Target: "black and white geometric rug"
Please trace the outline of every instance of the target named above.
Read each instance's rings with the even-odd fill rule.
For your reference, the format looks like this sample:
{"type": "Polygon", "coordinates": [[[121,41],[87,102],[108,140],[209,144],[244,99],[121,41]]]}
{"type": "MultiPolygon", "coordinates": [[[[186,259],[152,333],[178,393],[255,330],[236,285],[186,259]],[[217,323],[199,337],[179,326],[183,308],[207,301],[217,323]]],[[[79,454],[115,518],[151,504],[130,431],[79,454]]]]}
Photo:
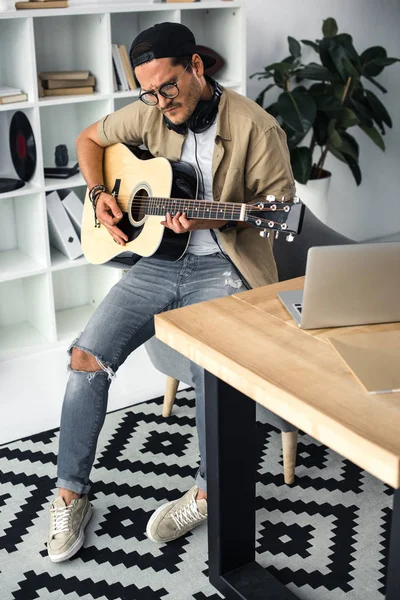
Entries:
{"type": "MultiPolygon", "coordinates": [[[[54,493],[58,430],[49,431],[0,447],[0,600],[93,600],[207,600],[217,600],[221,597],[209,583],[207,576],[207,528],[205,523],[182,539],[167,545],[156,545],[145,537],[146,523],[153,511],[163,502],[177,498],[191,486],[197,466],[198,454],[194,415],[194,393],[190,389],[179,393],[171,418],[165,420],[161,415],[162,398],[158,398],[108,415],[100,437],[97,458],[92,475],[93,486],[91,496],[94,514],[88,526],[84,548],[70,561],[54,565],[48,558],[45,543],[47,534],[48,504],[54,493]]],[[[260,424],[260,461],[258,491],[258,561],[271,571],[303,600],[383,600],[392,494],[388,487],[306,435],[299,436],[296,482],[291,488],[283,484],[280,432],[267,424],[260,424]]],[[[235,487],[241,482],[232,482],[233,502],[235,487]]]]}

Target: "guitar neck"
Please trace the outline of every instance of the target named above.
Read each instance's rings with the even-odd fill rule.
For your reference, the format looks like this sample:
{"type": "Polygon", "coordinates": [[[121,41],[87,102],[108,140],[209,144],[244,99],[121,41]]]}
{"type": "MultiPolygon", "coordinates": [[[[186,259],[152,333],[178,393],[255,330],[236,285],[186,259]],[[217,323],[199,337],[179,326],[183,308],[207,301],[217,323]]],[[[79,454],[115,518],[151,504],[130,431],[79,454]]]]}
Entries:
{"type": "Polygon", "coordinates": [[[224,203],[202,200],[193,200],[174,198],[163,198],[149,197],[140,201],[145,203],[144,210],[146,215],[165,216],[169,212],[172,216],[178,212],[185,213],[188,218],[195,219],[209,219],[218,220],[245,221],[246,205],[239,203],[224,203]]]}

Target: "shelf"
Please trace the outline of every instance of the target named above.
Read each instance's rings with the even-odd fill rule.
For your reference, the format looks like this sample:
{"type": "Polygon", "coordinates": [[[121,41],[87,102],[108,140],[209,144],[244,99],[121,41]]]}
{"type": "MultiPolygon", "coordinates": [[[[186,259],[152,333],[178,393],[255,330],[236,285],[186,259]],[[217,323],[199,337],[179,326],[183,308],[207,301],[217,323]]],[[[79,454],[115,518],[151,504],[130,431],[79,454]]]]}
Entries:
{"type": "Polygon", "coordinates": [[[77,174],[73,176],[66,179],[61,179],[51,178],[45,177],[45,191],[51,191],[60,189],[71,188],[79,186],[86,186],[86,183],[81,173],[77,173],[77,174]]]}
{"type": "Polygon", "coordinates": [[[78,258],[74,260],[69,259],[59,251],[51,246],[50,245],[51,263],[51,270],[56,271],[64,269],[73,268],[84,265],[89,264],[87,260],[84,256],[78,258]]]}
{"type": "Polygon", "coordinates": [[[55,339],[55,321],[53,315],[53,305],[49,277],[46,273],[0,283],[0,348],[4,350],[49,343],[55,339]]]}
{"type": "Polygon", "coordinates": [[[1,282],[37,274],[44,273],[46,268],[27,254],[18,249],[7,251],[0,251],[0,282],[1,282]]]}
{"type": "Polygon", "coordinates": [[[130,98],[130,97],[134,98],[138,98],[140,89],[136,89],[136,90],[114,92],[113,95],[114,99],[117,100],[121,98],[130,98]]]}
{"type": "MultiPolygon", "coordinates": [[[[12,197],[18,197],[40,192],[42,189],[42,187],[38,181],[34,181],[25,182],[25,184],[23,187],[16,190],[10,192],[0,193],[0,200],[12,197]]],[[[3,174],[4,177],[9,177],[19,179],[15,172],[13,173],[3,174]]]]}
{"type": "Polygon", "coordinates": [[[48,265],[48,251],[47,238],[42,233],[46,226],[44,205],[42,195],[37,194],[32,196],[24,196],[4,198],[0,197],[0,209],[2,218],[0,220],[0,281],[24,277],[44,271],[48,265]]]}
{"type": "MultiPolygon", "coordinates": [[[[11,19],[31,17],[46,17],[80,15],[124,12],[129,14],[134,7],[134,11],[144,11],[148,12],[161,11],[164,5],[160,3],[134,2],[130,1],[120,2],[106,3],[99,2],[93,5],[89,4],[78,6],[70,6],[64,9],[56,9],[12,10],[6,11],[1,14],[2,19],[11,19]]],[[[224,0],[212,0],[208,2],[206,0],[202,0],[202,9],[213,10],[220,7],[227,8],[227,2],[224,0]]],[[[180,3],[172,3],[167,5],[169,10],[173,9],[178,10],[184,8],[186,10],[194,10],[198,9],[198,3],[191,3],[187,5],[180,3]]],[[[229,2],[229,8],[237,8],[241,6],[241,1],[233,0],[229,2]]]]}
{"type": "Polygon", "coordinates": [[[88,264],[84,258],[86,264],[79,264],[69,265],[77,268],[62,268],[52,272],[54,301],[56,313],[57,339],[62,340],[71,337],[71,332],[75,334],[84,328],[88,319],[105,296],[113,284],[117,282],[121,275],[119,270],[104,266],[88,264]]]}
{"type": "Polygon", "coordinates": [[[86,324],[95,310],[94,306],[88,304],[81,306],[59,311],[56,312],[56,317],[57,339],[60,341],[65,341],[69,340],[72,342],[74,337],[81,331],[84,329],[86,324]]]}
{"type": "MultiPolygon", "coordinates": [[[[111,97],[109,100],[99,100],[95,102],[82,102],[62,104],[53,104],[43,105],[40,112],[41,116],[41,128],[43,152],[43,161],[45,166],[54,165],[54,157],[56,145],[65,144],[67,147],[70,163],[74,165],[77,161],[76,146],[76,138],[86,127],[99,120],[113,109],[111,97]]],[[[55,189],[66,187],[70,187],[70,180],[58,180],[54,184],[46,178],[45,183],[46,190],[50,184],[55,189]],[[63,182],[68,183],[68,185],[64,185],[63,182]]],[[[79,174],[77,181],[79,186],[84,183],[79,174]]]]}
{"type": "Polygon", "coordinates": [[[39,99],[39,107],[41,108],[49,106],[55,106],[60,105],[80,103],[89,102],[94,102],[100,100],[109,100],[109,95],[107,94],[96,92],[91,93],[93,94],[77,95],[53,96],[39,99]]]}
{"type": "Polygon", "coordinates": [[[68,179],[44,178],[44,166],[54,166],[56,145],[66,144],[69,156],[69,165],[77,163],[76,139],[84,129],[112,112],[138,100],[139,90],[113,91],[112,43],[124,44],[128,52],[135,35],[157,23],[168,21],[185,24],[192,29],[198,44],[209,46],[221,54],[226,63],[216,77],[224,87],[245,93],[246,82],[245,63],[245,20],[242,0],[215,0],[187,3],[121,0],[71,0],[67,9],[16,10],[0,11],[0,84],[18,88],[28,94],[28,101],[0,106],[0,177],[18,178],[9,149],[9,134],[11,119],[16,111],[23,111],[30,121],[34,134],[36,150],[36,168],[30,181],[18,190],[0,194],[0,361],[50,350],[76,337],[110,289],[122,276],[121,269],[89,264],[84,255],[72,261],[50,245],[46,206],[46,193],[72,189],[83,202],[87,187],[81,172],[68,179]],[[38,97],[37,73],[45,71],[67,71],[88,70],[97,80],[94,94],[38,97]]]}
{"type": "Polygon", "coordinates": [[[16,102],[8,104],[0,104],[0,111],[3,112],[11,110],[15,111],[18,110],[23,110],[29,108],[31,108],[35,106],[34,102],[29,101],[25,101],[23,102],[16,102]]]}

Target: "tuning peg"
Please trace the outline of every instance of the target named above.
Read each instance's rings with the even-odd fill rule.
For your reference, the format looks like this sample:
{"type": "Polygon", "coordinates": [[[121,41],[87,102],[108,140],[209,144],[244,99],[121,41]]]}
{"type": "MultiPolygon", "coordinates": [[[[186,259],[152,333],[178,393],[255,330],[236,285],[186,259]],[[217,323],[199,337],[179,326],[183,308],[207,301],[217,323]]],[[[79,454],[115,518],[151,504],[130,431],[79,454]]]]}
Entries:
{"type": "Polygon", "coordinates": [[[293,203],[296,204],[300,202],[300,198],[296,196],[294,196],[293,199],[293,203]]]}
{"type": "Polygon", "coordinates": [[[265,229],[261,230],[263,231],[260,231],[259,235],[264,238],[269,237],[270,233],[270,232],[265,229]]]}
{"type": "Polygon", "coordinates": [[[279,237],[279,231],[276,231],[275,234],[275,239],[278,239],[279,237]]]}
{"type": "Polygon", "coordinates": [[[294,240],[294,238],[293,233],[292,235],[291,233],[286,236],[286,241],[289,242],[293,242],[294,240]]]}
{"type": "Polygon", "coordinates": [[[273,195],[267,195],[266,198],[267,201],[270,202],[274,202],[275,200],[275,196],[273,195]]]}

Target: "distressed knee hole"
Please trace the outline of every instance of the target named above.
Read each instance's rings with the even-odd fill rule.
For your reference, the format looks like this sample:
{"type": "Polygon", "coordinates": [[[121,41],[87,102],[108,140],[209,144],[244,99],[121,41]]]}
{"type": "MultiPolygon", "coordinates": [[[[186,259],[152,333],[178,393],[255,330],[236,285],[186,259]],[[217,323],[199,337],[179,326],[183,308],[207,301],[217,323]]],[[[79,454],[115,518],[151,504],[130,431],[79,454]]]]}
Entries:
{"type": "Polygon", "coordinates": [[[71,352],[71,370],[92,372],[101,370],[101,368],[94,356],[78,348],[74,347],[71,352]]]}
{"type": "Polygon", "coordinates": [[[111,366],[103,362],[97,357],[89,352],[77,347],[71,347],[69,351],[71,356],[70,367],[71,370],[81,372],[88,372],[88,380],[90,381],[97,375],[103,371],[111,382],[116,376],[111,366]]]}

